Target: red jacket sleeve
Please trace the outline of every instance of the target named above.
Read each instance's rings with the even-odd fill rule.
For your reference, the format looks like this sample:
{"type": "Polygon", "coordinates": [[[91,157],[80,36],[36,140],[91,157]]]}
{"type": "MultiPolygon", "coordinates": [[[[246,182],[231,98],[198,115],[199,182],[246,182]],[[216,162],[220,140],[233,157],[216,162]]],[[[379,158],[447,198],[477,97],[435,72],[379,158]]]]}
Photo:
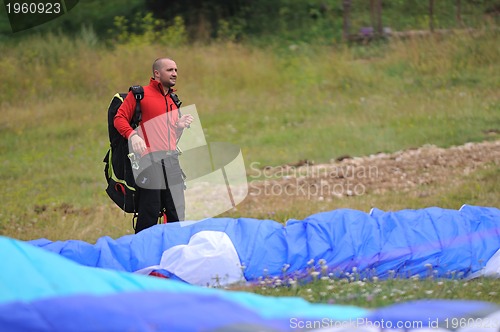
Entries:
{"type": "Polygon", "coordinates": [[[130,125],[130,123],[134,114],[136,102],[132,92],[129,92],[124,101],[119,108],[114,118],[114,125],[117,130],[124,138],[128,139],[131,134],[133,133],[133,129],[130,125]]]}

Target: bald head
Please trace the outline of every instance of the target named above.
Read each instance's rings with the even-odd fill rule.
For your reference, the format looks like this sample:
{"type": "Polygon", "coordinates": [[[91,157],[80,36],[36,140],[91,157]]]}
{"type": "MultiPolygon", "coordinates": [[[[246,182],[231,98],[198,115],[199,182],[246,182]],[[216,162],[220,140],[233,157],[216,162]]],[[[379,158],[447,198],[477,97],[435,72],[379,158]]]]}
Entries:
{"type": "Polygon", "coordinates": [[[167,61],[175,62],[170,58],[166,57],[161,57],[163,58],[157,58],[154,62],[152,66],[152,69],[153,77],[155,77],[155,71],[159,71],[165,64],[166,60],[167,61]]]}
{"type": "Polygon", "coordinates": [[[165,57],[163,58],[159,58],[155,60],[152,66],[153,78],[157,81],[161,82],[163,86],[165,91],[167,91],[175,85],[177,76],[177,67],[176,62],[169,58],[165,57]]]}

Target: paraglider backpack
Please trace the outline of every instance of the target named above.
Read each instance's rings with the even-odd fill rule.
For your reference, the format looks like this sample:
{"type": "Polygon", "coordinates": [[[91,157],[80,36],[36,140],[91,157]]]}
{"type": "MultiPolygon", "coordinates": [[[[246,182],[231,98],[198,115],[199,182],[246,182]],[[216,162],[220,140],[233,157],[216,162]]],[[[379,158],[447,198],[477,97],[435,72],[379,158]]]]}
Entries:
{"type": "MultiPolygon", "coordinates": [[[[130,160],[128,157],[129,151],[128,142],[117,130],[114,126],[114,118],[120,106],[127,95],[126,93],[117,93],[113,98],[108,108],[108,131],[110,143],[110,147],[103,161],[105,164],[104,172],[107,183],[106,193],[124,212],[136,214],[138,209],[138,197],[134,177],[130,160]]],[[[128,91],[132,91],[136,101],[136,106],[134,115],[130,124],[133,129],[137,128],[141,120],[141,109],[140,102],[144,96],[144,91],[142,86],[131,86],[128,91]]]]}

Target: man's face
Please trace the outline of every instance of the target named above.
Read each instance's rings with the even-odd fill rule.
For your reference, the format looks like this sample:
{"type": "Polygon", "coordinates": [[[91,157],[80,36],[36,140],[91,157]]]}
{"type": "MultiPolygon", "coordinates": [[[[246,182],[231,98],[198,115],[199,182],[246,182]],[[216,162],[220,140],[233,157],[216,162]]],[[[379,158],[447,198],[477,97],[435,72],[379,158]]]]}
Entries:
{"type": "Polygon", "coordinates": [[[158,71],[158,76],[159,80],[161,83],[165,88],[169,88],[173,87],[176,83],[177,73],[177,67],[175,62],[171,60],[166,59],[162,61],[162,65],[160,69],[158,71]]]}

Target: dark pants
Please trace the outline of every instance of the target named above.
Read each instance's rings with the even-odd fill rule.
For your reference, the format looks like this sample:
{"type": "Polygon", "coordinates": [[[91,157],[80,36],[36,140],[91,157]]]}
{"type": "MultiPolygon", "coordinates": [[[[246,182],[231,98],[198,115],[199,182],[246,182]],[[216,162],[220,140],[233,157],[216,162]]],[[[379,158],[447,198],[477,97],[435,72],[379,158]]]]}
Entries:
{"type": "Polygon", "coordinates": [[[167,222],[175,222],[185,220],[185,210],[184,183],[180,166],[178,156],[174,155],[153,163],[137,177],[138,192],[139,198],[137,223],[135,229],[136,233],[157,224],[162,212],[166,213],[167,222]]]}

